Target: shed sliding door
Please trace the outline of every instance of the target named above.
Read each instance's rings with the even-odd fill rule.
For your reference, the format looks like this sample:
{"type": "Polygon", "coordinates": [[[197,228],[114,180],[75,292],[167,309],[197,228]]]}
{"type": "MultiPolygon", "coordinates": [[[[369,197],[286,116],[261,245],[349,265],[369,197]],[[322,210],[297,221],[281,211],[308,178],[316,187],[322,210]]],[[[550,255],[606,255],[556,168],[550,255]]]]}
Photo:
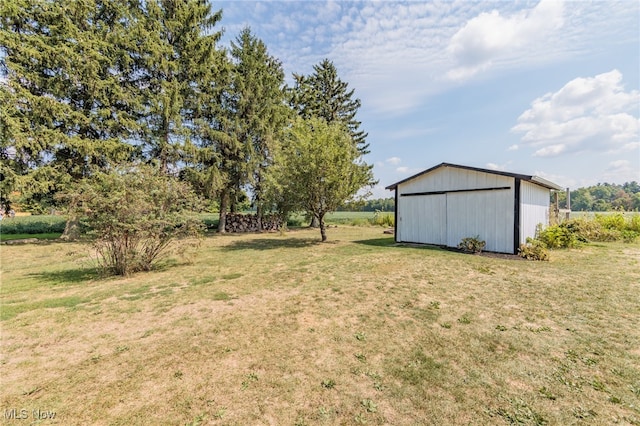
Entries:
{"type": "Polygon", "coordinates": [[[433,194],[435,195],[411,196],[403,196],[399,197],[399,206],[398,211],[401,212],[398,221],[397,229],[398,229],[397,241],[442,245],[447,244],[447,198],[445,194],[433,194]]]}

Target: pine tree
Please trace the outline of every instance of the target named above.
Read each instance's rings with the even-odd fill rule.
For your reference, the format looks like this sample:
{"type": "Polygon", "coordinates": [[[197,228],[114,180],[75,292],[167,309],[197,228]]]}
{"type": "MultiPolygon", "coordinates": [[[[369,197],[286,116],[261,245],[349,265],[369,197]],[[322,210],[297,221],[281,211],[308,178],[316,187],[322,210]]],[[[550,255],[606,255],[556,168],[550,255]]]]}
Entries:
{"type": "MultiPolygon", "coordinates": [[[[308,119],[315,117],[321,118],[330,124],[340,124],[347,129],[353,143],[361,157],[369,153],[368,146],[366,142],[367,133],[359,130],[361,122],[356,119],[356,114],[361,105],[361,100],[353,99],[354,89],[348,90],[348,83],[342,81],[338,76],[336,68],[330,60],[325,59],[318,64],[313,66],[314,72],[308,76],[294,74],[295,86],[288,90],[290,107],[303,118],[308,119]]],[[[319,227],[317,218],[312,216],[310,227],[319,227]]],[[[370,171],[373,166],[368,166],[370,171]]]]}
{"type": "Polygon", "coordinates": [[[131,19],[128,8],[120,2],[107,0],[73,0],[64,3],[42,0],[0,3],[0,45],[2,49],[2,73],[7,81],[0,86],[4,103],[2,114],[1,148],[4,154],[10,153],[11,161],[4,176],[11,175],[13,183],[27,196],[51,198],[51,194],[90,174],[92,170],[104,168],[133,154],[131,146],[123,141],[137,127],[131,115],[137,104],[124,81],[128,64],[123,49],[128,43],[128,32],[131,19]]]}
{"type": "Polygon", "coordinates": [[[284,98],[284,73],[280,62],[268,53],[266,45],[252,34],[250,28],[245,28],[231,45],[230,53],[233,63],[233,78],[229,105],[233,120],[234,135],[238,138],[244,157],[244,163],[237,166],[237,173],[233,176],[232,191],[239,192],[245,183],[251,186],[258,217],[263,215],[265,204],[263,194],[268,178],[267,173],[273,161],[273,153],[277,148],[278,136],[284,127],[288,111],[284,98]]]}
{"type": "Polygon", "coordinates": [[[142,131],[140,135],[145,156],[166,173],[182,159],[189,147],[194,132],[193,121],[197,119],[201,99],[200,95],[211,81],[213,70],[221,53],[215,46],[222,33],[211,31],[221,18],[221,11],[212,14],[210,4],[205,0],[150,0],[139,4],[137,12],[138,20],[134,32],[140,45],[135,55],[138,94],[143,97],[143,106],[139,118],[142,131]]]}
{"type": "Polygon", "coordinates": [[[308,76],[294,74],[295,85],[289,92],[289,99],[291,107],[303,118],[319,117],[330,123],[342,123],[347,127],[353,141],[361,155],[369,153],[366,138],[368,134],[363,131],[359,130],[361,122],[355,119],[357,112],[361,105],[360,99],[353,99],[354,89],[348,90],[348,84],[340,79],[333,63],[329,59],[325,59],[318,64],[313,66],[314,72],[308,76]]]}

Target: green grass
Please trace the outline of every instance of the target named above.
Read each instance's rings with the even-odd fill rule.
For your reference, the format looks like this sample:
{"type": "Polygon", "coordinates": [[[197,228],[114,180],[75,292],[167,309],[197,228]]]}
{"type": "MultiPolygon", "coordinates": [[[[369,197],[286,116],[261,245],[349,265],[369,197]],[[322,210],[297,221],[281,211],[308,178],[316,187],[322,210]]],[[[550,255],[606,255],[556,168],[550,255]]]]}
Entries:
{"type": "Polygon", "coordinates": [[[572,250],[553,251],[549,263],[467,255],[429,247],[397,245],[378,228],[341,226],[328,229],[329,242],[319,243],[319,231],[303,229],[280,234],[208,236],[195,252],[173,258],[154,271],[125,278],[102,277],[94,271],[89,245],[56,242],[45,245],[1,246],[2,285],[0,290],[2,406],[55,411],[59,424],[298,424],[578,424],[640,424],[640,332],[636,324],[640,314],[640,244],[602,243],[572,250]]]}
{"type": "Polygon", "coordinates": [[[4,235],[11,234],[37,234],[56,233],[60,234],[64,231],[66,218],[64,216],[50,215],[35,215],[33,216],[17,216],[13,218],[6,218],[0,221],[0,234],[4,235]]]}
{"type": "Polygon", "coordinates": [[[61,233],[58,232],[54,233],[47,233],[25,234],[0,234],[0,241],[6,241],[24,239],[29,239],[33,238],[41,240],[53,240],[59,238],[61,235],[61,233]]]}

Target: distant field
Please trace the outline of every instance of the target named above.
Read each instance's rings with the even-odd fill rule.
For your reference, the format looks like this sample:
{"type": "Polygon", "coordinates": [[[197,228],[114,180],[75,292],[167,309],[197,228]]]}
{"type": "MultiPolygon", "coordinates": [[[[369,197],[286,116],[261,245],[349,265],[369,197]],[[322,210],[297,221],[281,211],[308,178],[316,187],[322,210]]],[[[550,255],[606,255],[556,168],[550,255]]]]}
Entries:
{"type": "Polygon", "coordinates": [[[102,278],[92,267],[89,245],[56,242],[0,248],[2,271],[1,301],[0,402],[3,411],[12,408],[56,412],[55,425],[199,424],[242,425],[270,424],[295,425],[350,424],[388,425],[547,424],[640,424],[640,244],[606,243],[553,252],[548,263],[469,255],[434,248],[397,245],[377,227],[340,226],[328,230],[329,242],[320,244],[317,230],[301,229],[281,234],[210,235],[198,249],[167,259],[154,271],[125,278],[102,278]]]}

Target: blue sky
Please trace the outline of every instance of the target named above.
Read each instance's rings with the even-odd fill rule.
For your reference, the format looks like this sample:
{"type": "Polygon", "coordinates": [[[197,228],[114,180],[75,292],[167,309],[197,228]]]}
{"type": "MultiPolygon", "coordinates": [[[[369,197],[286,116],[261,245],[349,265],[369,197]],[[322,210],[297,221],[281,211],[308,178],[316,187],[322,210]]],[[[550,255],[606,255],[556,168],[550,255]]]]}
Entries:
{"type": "Polygon", "coordinates": [[[221,25],[225,32],[220,45],[227,47],[246,25],[266,44],[271,54],[281,60],[289,82],[293,72],[307,74],[325,57],[333,61],[342,80],[348,83],[362,103],[357,117],[368,134],[371,152],[366,158],[380,183],[373,191],[374,198],[393,196],[384,187],[442,162],[542,176],[562,186],[576,188],[601,182],[622,183],[640,178],[640,4],[637,0],[613,1],[462,1],[363,2],[337,1],[215,1],[212,8],[224,10],[221,25]]]}

